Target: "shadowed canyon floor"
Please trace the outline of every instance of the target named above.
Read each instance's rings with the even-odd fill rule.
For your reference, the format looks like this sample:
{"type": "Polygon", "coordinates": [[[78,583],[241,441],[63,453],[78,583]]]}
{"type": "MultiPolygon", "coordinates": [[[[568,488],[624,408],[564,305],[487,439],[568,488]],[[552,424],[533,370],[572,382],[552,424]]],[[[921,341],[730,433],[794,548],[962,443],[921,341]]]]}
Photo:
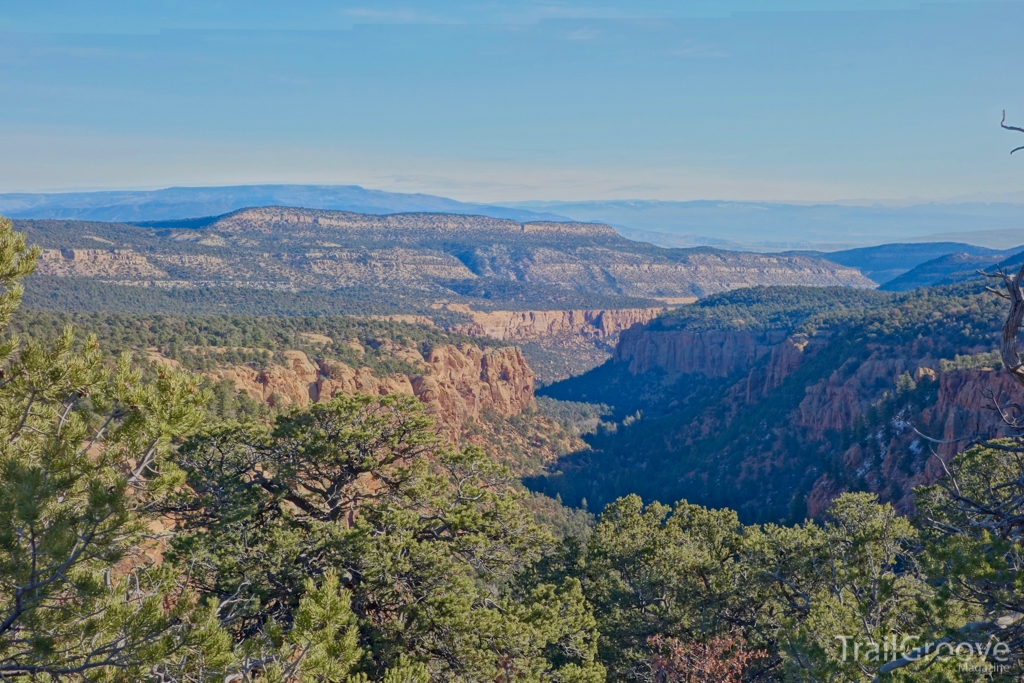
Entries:
{"type": "Polygon", "coordinates": [[[1024,401],[1023,391],[1001,372],[995,348],[1005,312],[1001,300],[974,283],[900,294],[792,288],[753,289],[715,296],[623,332],[611,360],[596,369],[541,390],[552,399],[610,405],[610,414],[587,439],[591,448],[566,457],[530,485],[571,504],[602,505],[631,491],[651,500],[687,499],[698,504],[736,508],[747,519],[759,521],[797,520],[822,514],[833,497],[845,491],[870,491],[906,512],[913,510],[915,486],[934,483],[951,457],[976,439],[1010,434],[994,407],[1024,401]]]}

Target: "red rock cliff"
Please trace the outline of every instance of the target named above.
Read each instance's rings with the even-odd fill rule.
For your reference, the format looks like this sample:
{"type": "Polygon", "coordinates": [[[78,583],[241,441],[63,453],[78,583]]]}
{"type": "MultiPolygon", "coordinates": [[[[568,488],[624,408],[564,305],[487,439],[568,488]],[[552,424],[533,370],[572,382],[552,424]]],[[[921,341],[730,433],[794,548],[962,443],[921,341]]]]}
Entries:
{"type": "Polygon", "coordinates": [[[664,312],[668,308],[645,308],[639,309],[575,310],[470,312],[472,323],[455,326],[452,331],[471,336],[488,337],[496,339],[521,341],[555,337],[579,336],[588,339],[603,339],[612,336],[636,324],[646,323],[664,312]]]}
{"type": "Polygon", "coordinates": [[[437,418],[445,433],[455,434],[468,418],[478,418],[485,409],[507,417],[535,407],[533,374],[518,348],[483,349],[472,345],[442,345],[434,348],[425,359],[415,349],[401,348],[402,359],[415,365],[422,373],[377,377],[369,367],[355,368],[337,361],[324,360],[314,364],[302,351],[284,351],[288,366],[272,364],[262,370],[236,365],[221,367],[209,374],[215,378],[232,380],[237,388],[256,400],[280,407],[295,405],[303,406],[341,394],[364,393],[382,395],[400,393],[417,396],[437,418]]]}

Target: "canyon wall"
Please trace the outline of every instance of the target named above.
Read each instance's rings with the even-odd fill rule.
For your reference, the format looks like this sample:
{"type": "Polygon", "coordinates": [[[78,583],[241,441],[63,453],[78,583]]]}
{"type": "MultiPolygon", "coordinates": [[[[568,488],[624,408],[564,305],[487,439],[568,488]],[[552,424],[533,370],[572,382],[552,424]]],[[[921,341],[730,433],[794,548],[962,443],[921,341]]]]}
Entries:
{"type": "Polygon", "coordinates": [[[660,370],[670,375],[685,374],[702,374],[709,377],[725,377],[737,371],[751,367],[760,358],[786,339],[785,332],[756,333],[740,330],[711,330],[700,332],[685,330],[652,330],[640,325],[622,332],[613,356],[615,362],[628,364],[629,372],[635,375],[660,370]]]}
{"type": "Polygon", "coordinates": [[[664,307],[650,308],[594,310],[501,311],[488,312],[464,310],[472,318],[472,322],[453,326],[451,331],[466,335],[512,341],[529,341],[541,339],[576,337],[586,340],[607,339],[635,325],[648,322],[669,309],[664,307]]]}
{"type": "MultiPolygon", "coordinates": [[[[1001,418],[995,406],[1024,400],[1024,392],[1007,373],[987,368],[952,371],[939,375],[927,368],[919,368],[915,375],[922,381],[938,381],[937,401],[909,419],[898,416],[892,421],[891,430],[881,430],[869,437],[875,441],[875,453],[867,452],[861,444],[855,444],[842,453],[843,466],[847,471],[863,475],[869,490],[877,491],[904,513],[914,510],[914,492],[915,487],[932,485],[945,476],[946,468],[954,455],[979,439],[987,439],[1017,434],[1001,418]],[[878,467],[872,467],[872,459],[882,457],[878,467]],[[939,438],[925,438],[922,433],[935,433],[939,438]]],[[[848,427],[862,414],[867,402],[846,392],[832,392],[831,400],[822,401],[819,391],[809,389],[809,397],[823,412],[823,418],[833,425],[848,427]]],[[[820,516],[842,490],[826,474],[816,480],[808,498],[807,508],[809,516],[820,516]]],[[[802,404],[801,413],[805,421],[816,422],[815,414],[802,404]]],[[[876,364],[868,372],[879,369],[876,364]]]]}
{"type": "Polygon", "coordinates": [[[356,368],[335,360],[311,361],[303,352],[293,350],[282,352],[287,364],[270,364],[260,370],[247,365],[226,365],[209,372],[211,378],[231,380],[237,389],[254,399],[276,407],[303,406],[341,394],[363,393],[376,395],[403,394],[415,396],[425,403],[446,435],[457,437],[465,421],[479,418],[485,410],[508,418],[535,407],[533,374],[519,350],[511,347],[484,349],[468,345],[437,345],[425,358],[415,349],[403,347],[398,355],[417,369],[417,373],[376,376],[369,367],[356,368]]]}

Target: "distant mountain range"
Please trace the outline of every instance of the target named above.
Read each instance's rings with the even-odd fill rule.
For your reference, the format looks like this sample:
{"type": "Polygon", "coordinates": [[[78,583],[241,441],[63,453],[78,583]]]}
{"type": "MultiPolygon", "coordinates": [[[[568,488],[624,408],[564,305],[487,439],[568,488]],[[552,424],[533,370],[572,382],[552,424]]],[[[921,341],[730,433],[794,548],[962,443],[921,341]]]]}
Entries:
{"type": "Polygon", "coordinates": [[[596,220],[610,224],[626,237],[670,247],[710,246],[768,251],[791,249],[811,249],[827,251],[894,242],[964,242],[993,249],[1004,249],[1024,243],[1024,204],[1004,203],[919,204],[910,206],[817,204],[805,205],[759,202],[693,201],[685,202],[656,201],[593,201],[589,202],[525,202],[510,204],[517,208],[561,214],[582,221],[596,220]]]}
{"type": "Polygon", "coordinates": [[[897,291],[907,291],[916,287],[943,284],[964,279],[947,280],[949,277],[968,268],[973,276],[975,270],[990,268],[1024,248],[1020,246],[1007,250],[995,250],[958,242],[928,242],[924,243],[896,243],[831,252],[805,251],[782,252],[786,254],[823,257],[835,263],[859,269],[864,275],[880,285],[882,290],[897,291]]]}
{"type": "Polygon", "coordinates": [[[667,247],[715,246],[720,248],[759,251],[809,250],[832,251],[893,242],[959,242],[1000,251],[1024,243],[1024,203],[981,203],[852,206],[836,204],[803,205],[759,202],[697,201],[633,201],[521,202],[504,205],[463,202],[439,196],[378,191],[351,185],[252,185],[223,187],[177,187],[158,190],[30,194],[0,194],[0,214],[20,218],[111,221],[135,223],[217,216],[244,208],[272,205],[373,214],[408,213],[444,213],[504,218],[525,222],[551,220],[597,222],[612,225],[623,237],[667,247]]]}
{"type": "Polygon", "coordinates": [[[175,187],[150,191],[120,191],[32,194],[0,194],[0,214],[15,218],[80,220],[134,223],[198,218],[223,215],[240,209],[270,205],[344,211],[366,214],[419,213],[440,213],[487,216],[523,221],[567,220],[567,217],[547,212],[462,202],[433,195],[397,193],[366,189],[358,186],[285,185],[249,185],[218,187],[175,187]]]}

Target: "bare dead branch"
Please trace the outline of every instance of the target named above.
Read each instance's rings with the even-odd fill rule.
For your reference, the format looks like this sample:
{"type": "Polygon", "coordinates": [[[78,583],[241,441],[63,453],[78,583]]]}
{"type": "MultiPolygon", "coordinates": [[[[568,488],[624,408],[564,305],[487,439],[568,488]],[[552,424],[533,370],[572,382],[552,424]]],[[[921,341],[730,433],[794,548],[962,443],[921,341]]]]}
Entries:
{"type": "Polygon", "coordinates": [[[1003,129],[1015,131],[1024,133],[1024,128],[1013,126],[1009,126],[1005,124],[1006,114],[1005,110],[1003,110],[1001,124],[1000,124],[1003,129]]]}
{"type": "MultiPolygon", "coordinates": [[[[1003,112],[1002,119],[1000,124],[1001,128],[1008,130],[1020,132],[1024,132],[1024,128],[1019,127],[1015,126],[1009,126],[1005,124],[1006,117],[1006,113],[1004,109],[1003,112]]],[[[1020,146],[1010,151],[1011,155],[1017,151],[1024,150],[1024,146],[1020,146]]]]}
{"type": "Polygon", "coordinates": [[[1015,276],[1011,276],[1005,273],[1001,267],[997,267],[995,273],[982,273],[987,277],[1001,279],[1006,294],[996,293],[1010,301],[1010,307],[1002,330],[1000,352],[1003,365],[1017,383],[1024,387],[1024,366],[1020,358],[1017,343],[1017,336],[1021,323],[1024,318],[1024,296],[1019,285],[1024,277],[1024,264],[1015,276]]]}

